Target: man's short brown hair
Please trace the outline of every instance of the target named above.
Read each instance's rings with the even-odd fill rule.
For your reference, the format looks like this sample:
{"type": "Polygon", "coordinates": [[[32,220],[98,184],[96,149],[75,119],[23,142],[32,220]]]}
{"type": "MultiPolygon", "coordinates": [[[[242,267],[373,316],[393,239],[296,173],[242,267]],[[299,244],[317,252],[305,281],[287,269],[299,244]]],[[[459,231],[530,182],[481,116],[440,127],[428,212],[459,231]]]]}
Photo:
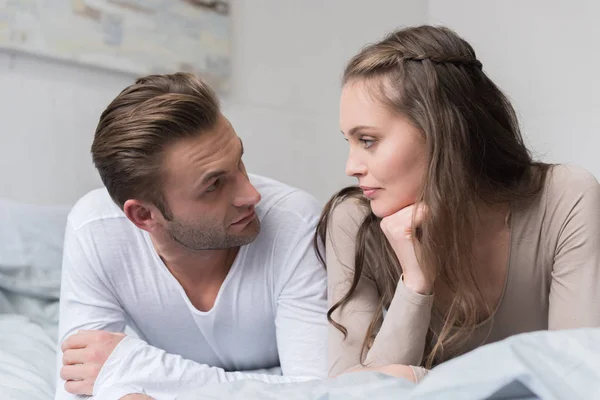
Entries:
{"type": "Polygon", "coordinates": [[[168,219],[170,212],[163,195],[162,155],[167,146],[177,140],[192,137],[215,127],[220,113],[219,101],[212,89],[195,75],[186,73],[177,73],[169,75],[152,75],[137,79],[135,83],[122,91],[111,103],[101,115],[91,149],[93,161],[112,199],[122,208],[126,200],[133,199],[148,201],[156,205],[168,219]]]}

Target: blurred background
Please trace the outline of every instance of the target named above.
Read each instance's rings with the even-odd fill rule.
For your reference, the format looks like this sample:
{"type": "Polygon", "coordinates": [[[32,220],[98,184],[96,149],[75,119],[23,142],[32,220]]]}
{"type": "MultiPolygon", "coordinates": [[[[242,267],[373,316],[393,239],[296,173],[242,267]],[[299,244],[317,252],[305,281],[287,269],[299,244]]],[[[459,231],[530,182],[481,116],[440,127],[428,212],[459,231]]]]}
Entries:
{"type": "MultiPolygon", "coordinates": [[[[198,46],[205,62],[202,72],[212,72],[213,83],[220,88],[224,112],[245,143],[247,169],[307,190],[323,202],[339,187],[353,182],[343,175],[347,148],[339,132],[338,107],[341,74],[346,61],[364,45],[378,39],[397,27],[426,23],[447,25],[472,43],[489,76],[508,94],[518,112],[525,137],[536,155],[543,160],[581,165],[600,177],[600,95],[600,0],[283,0],[171,0],[203,12],[200,23],[207,33],[199,42],[208,40],[215,54],[206,56],[198,46]]],[[[135,57],[114,59],[102,51],[94,41],[79,47],[79,56],[58,45],[45,54],[44,34],[53,31],[63,44],[94,36],[89,24],[69,22],[67,12],[103,27],[103,47],[126,48],[128,29],[164,29],[152,51],[162,47],[194,55],[191,39],[197,32],[189,13],[179,15],[189,22],[178,30],[172,28],[180,19],[172,12],[167,19],[162,0],[0,0],[0,197],[35,204],[71,204],[88,191],[101,185],[88,153],[99,116],[111,100],[137,77],[148,72],[135,63],[135,57]]],[[[180,69],[194,70],[194,65],[179,60],[180,69]]],[[[156,68],[170,68],[157,63],[168,58],[158,55],[156,68]]],[[[147,37],[139,46],[147,46],[153,42],[147,37]]]]}

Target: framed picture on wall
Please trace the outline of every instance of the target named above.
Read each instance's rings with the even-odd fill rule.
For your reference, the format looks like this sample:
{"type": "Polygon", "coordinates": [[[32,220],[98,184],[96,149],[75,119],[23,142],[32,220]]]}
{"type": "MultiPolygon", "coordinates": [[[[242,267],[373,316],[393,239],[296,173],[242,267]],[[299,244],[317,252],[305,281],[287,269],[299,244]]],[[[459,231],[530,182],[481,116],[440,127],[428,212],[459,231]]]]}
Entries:
{"type": "Polygon", "coordinates": [[[137,76],[155,73],[170,73],[180,71],[193,72],[207,80],[217,91],[226,92],[229,86],[231,56],[230,51],[230,0],[0,0],[4,6],[0,9],[0,48],[10,51],[31,53],[37,55],[130,73],[137,76]]]}

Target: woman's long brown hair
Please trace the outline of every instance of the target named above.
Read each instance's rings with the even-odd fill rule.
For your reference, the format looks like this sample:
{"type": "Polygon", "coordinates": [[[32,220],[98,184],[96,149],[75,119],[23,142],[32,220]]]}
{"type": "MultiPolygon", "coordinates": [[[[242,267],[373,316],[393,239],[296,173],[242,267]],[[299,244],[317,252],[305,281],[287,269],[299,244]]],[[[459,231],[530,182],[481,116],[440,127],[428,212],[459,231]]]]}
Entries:
{"type": "MultiPolygon", "coordinates": [[[[542,190],[549,165],[534,162],[524,143],[515,113],[508,99],[483,71],[472,47],[454,32],[444,27],[420,26],[396,31],[380,41],[366,47],[351,60],[345,69],[342,84],[364,81],[374,97],[395,112],[405,116],[422,132],[426,140],[428,163],[418,201],[428,205],[428,216],[420,227],[420,264],[433,267],[454,296],[447,307],[442,330],[434,334],[430,328],[423,366],[430,367],[459,353],[478,323],[491,313],[491,308],[477,283],[472,256],[472,246],[475,238],[478,206],[532,199],[542,190]]],[[[380,227],[380,219],[369,211],[357,234],[353,277],[349,291],[327,312],[330,323],[347,335],[346,329],[332,319],[332,313],[350,300],[362,276],[366,274],[375,281],[380,295],[380,302],[363,342],[361,361],[371,345],[386,308],[392,300],[402,269],[380,227]]],[[[370,209],[369,203],[357,187],[349,187],[334,195],[323,210],[315,238],[315,245],[321,261],[326,264],[321,250],[326,238],[330,216],[337,204],[350,198],[356,199],[370,209]]]]}

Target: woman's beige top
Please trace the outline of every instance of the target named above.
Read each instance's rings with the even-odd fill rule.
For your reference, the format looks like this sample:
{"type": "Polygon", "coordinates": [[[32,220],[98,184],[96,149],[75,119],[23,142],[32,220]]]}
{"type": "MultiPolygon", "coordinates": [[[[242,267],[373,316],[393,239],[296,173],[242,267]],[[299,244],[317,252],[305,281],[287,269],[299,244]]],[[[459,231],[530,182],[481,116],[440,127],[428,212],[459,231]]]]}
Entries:
{"type": "MultiPolygon", "coordinates": [[[[532,203],[512,205],[511,216],[510,253],[503,295],[493,315],[479,325],[462,353],[488,343],[497,341],[519,333],[541,330],[600,326],[600,184],[588,171],[569,166],[555,166],[550,170],[543,192],[532,203]]],[[[444,322],[433,308],[433,295],[421,295],[411,291],[400,282],[371,348],[363,361],[366,365],[377,366],[396,364],[419,366],[422,361],[428,325],[438,334],[444,322]]],[[[368,278],[362,278],[348,304],[337,309],[332,315],[333,319],[348,329],[346,340],[338,329],[330,325],[328,349],[330,375],[336,375],[359,365],[362,343],[379,301],[378,291],[374,282],[368,278]]],[[[326,255],[329,291],[329,306],[334,304],[348,291],[353,271],[356,232],[367,212],[354,201],[349,200],[337,206],[332,214],[326,245],[326,255]]],[[[413,368],[418,380],[427,372],[421,368],[413,368]]]]}

